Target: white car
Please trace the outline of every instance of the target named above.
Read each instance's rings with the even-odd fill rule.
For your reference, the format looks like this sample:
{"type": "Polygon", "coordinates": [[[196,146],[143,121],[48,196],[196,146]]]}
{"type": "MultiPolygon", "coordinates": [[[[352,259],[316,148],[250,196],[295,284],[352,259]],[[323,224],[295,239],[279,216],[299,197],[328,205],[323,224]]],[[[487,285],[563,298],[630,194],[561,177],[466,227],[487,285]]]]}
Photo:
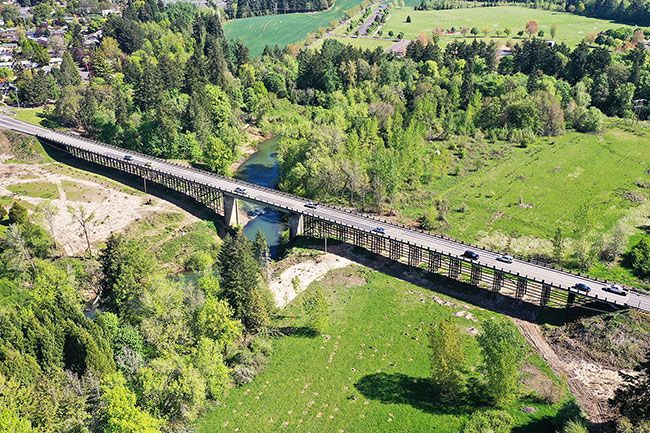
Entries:
{"type": "Polygon", "coordinates": [[[234,192],[238,194],[242,194],[245,195],[246,193],[246,189],[241,187],[236,187],[234,190],[234,192]]]}
{"type": "Polygon", "coordinates": [[[623,288],[618,285],[613,284],[603,287],[603,291],[605,291],[613,294],[622,296],[626,296],[628,292],[623,288]]]}
{"type": "Polygon", "coordinates": [[[509,264],[513,263],[513,257],[507,254],[504,254],[499,256],[495,259],[498,261],[509,264]]]}

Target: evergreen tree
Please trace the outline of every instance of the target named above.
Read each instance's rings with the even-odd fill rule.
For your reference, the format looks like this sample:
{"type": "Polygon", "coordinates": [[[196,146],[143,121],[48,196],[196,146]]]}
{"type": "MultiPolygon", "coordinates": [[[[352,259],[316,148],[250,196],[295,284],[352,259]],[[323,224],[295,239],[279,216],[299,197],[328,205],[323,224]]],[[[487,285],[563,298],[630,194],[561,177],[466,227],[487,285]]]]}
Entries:
{"type": "Polygon", "coordinates": [[[62,57],[62,62],[60,68],[60,72],[58,78],[59,85],[63,87],[70,85],[79,85],[81,82],[81,77],[78,69],[70,53],[67,50],[62,57]]]}
{"type": "Polygon", "coordinates": [[[234,317],[241,320],[246,330],[250,332],[258,332],[265,329],[269,322],[269,315],[263,300],[260,284],[260,275],[259,266],[254,258],[251,244],[244,236],[240,229],[234,236],[228,236],[222,243],[218,258],[221,280],[221,287],[223,295],[227,300],[233,310],[234,317]]]}

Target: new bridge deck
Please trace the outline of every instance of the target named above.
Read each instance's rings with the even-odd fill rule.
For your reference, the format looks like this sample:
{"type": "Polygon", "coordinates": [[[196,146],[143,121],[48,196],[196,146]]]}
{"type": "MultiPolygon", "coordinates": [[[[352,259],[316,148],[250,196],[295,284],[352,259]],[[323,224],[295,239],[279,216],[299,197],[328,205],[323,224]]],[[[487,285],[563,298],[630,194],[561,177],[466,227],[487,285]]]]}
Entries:
{"type": "Polygon", "coordinates": [[[508,290],[516,297],[525,300],[527,291],[537,290],[537,302],[544,306],[548,304],[549,298],[560,293],[569,304],[578,299],[587,302],[594,300],[650,311],[650,295],[632,290],[625,296],[614,295],[603,290],[607,282],[517,259],[510,264],[503,263],[496,260],[500,254],[468,245],[448,238],[381,221],[376,218],[320,204],[316,210],[305,207],[307,199],[196,169],[179,165],[157,158],[25,123],[6,116],[0,116],[0,127],[34,136],[62,147],[77,157],[125,171],[171,187],[175,186],[162,178],[168,177],[180,183],[179,190],[199,200],[202,194],[209,194],[214,211],[222,210],[226,198],[244,200],[270,206],[304,219],[305,233],[311,235],[336,237],[381,253],[385,252],[397,261],[407,256],[409,265],[427,266],[430,271],[437,272],[446,269],[450,277],[457,278],[467,272],[471,284],[489,286],[495,291],[508,290]],[[568,288],[579,282],[589,285],[592,290],[586,295],[576,293],[568,288]],[[480,255],[479,261],[471,261],[461,256],[466,249],[472,249],[480,255]],[[384,227],[385,233],[380,235],[371,231],[378,226],[384,227]],[[246,194],[234,192],[237,187],[246,188],[246,194]],[[126,154],[134,156],[130,162],[123,159],[126,154]]]}

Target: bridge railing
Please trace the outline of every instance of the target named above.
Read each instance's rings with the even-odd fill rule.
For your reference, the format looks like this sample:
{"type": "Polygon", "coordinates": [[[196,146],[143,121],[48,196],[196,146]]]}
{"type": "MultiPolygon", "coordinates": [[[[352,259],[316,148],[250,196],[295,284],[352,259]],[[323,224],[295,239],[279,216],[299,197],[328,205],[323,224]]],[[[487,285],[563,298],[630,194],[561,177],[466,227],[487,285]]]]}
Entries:
{"type": "MultiPolygon", "coordinates": [[[[306,198],[279,190],[255,184],[244,180],[229,178],[222,175],[188,165],[181,164],[158,157],[149,155],[133,150],[123,148],[67,132],[55,131],[47,129],[48,134],[35,134],[40,138],[57,142],[63,145],[74,145],[52,137],[52,134],[59,134],[69,137],[74,140],[84,141],[119,152],[130,154],[142,158],[155,161],[163,165],[170,165],[223,181],[244,185],[253,189],[262,190],[277,195],[304,202],[306,198]]],[[[463,245],[469,248],[476,249],[496,254],[499,252],[442,234],[423,230],[423,229],[389,221],[376,215],[364,213],[336,205],[326,205],[321,206],[379,222],[384,225],[391,226],[421,233],[425,235],[463,245]]],[[[519,258],[517,259],[539,268],[549,268],[569,276],[578,276],[583,279],[602,284],[613,284],[609,281],[585,275],[580,272],[572,272],[553,263],[542,265],[535,261],[528,258],[519,258]]],[[[274,203],[269,200],[256,200],[264,203],[268,201],[270,205],[282,209],[287,209],[286,206],[274,203]]],[[[632,287],[628,287],[631,292],[647,295],[648,293],[632,287]]],[[[309,215],[304,209],[291,208],[292,211],[309,215]]],[[[180,176],[186,180],[196,182],[196,180],[180,176]]],[[[132,161],[123,161],[135,165],[139,165],[132,161]]],[[[536,281],[536,279],[526,276],[526,278],[536,281]]],[[[329,220],[329,219],[318,216],[318,218],[329,220]]],[[[214,186],[209,184],[203,183],[207,186],[214,186]]],[[[339,224],[340,222],[330,221],[339,224]]],[[[428,248],[423,245],[418,246],[428,248]]]]}

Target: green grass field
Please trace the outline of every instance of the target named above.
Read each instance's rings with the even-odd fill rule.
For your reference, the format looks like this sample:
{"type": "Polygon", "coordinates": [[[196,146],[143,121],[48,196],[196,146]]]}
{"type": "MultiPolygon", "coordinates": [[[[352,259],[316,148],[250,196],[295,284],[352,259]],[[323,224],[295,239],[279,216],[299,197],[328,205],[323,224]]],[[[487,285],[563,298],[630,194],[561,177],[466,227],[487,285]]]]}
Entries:
{"type": "Polygon", "coordinates": [[[248,47],[252,55],[259,55],[266,45],[276,45],[283,46],[303,41],[309,33],[326,26],[333,20],[342,18],[346,11],[361,3],[361,0],[338,0],[329,10],[315,13],[308,13],[277,15],[264,16],[233,20],[225,24],[224,31],[229,39],[241,39],[248,47]]]}
{"type": "MultiPolygon", "coordinates": [[[[468,415],[477,409],[469,403],[450,405],[436,400],[430,391],[429,368],[428,328],[433,321],[451,317],[464,329],[479,327],[481,321],[496,314],[477,308],[470,309],[478,322],[452,315],[466,307],[440,305],[432,300],[432,296],[444,297],[414,285],[377,272],[358,268],[348,268],[332,272],[317,284],[322,287],[330,306],[330,328],[328,336],[315,336],[305,332],[304,323],[300,317],[299,298],[283,311],[282,324],[295,327],[298,332],[274,340],[274,352],[266,369],[249,384],[231,390],[223,403],[200,419],[197,426],[199,432],[210,433],[218,431],[261,432],[293,431],[308,432],[458,432],[468,415]]],[[[507,409],[516,420],[517,426],[513,432],[539,433],[554,431],[549,422],[559,407],[542,403],[530,397],[515,402],[507,409]],[[534,415],[521,412],[522,405],[536,407],[534,415]]],[[[530,354],[527,370],[547,387],[565,388],[537,356],[530,354]]],[[[467,352],[471,368],[477,368],[480,356],[476,339],[467,333],[467,352]]]]}
{"type": "MultiPolygon", "coordinates": [[[[581,223],[578,219],[587,208],[592,230],[606,233],[620,220],[643,205],[649,193],[636,185],[637,181],[650,181],[650,176],[646,173],[650,159],[650,128],[646,126],[628,126],[622,121],[610,121],[606,132],[602,136],[569,132],[562,136],[541,139],[527,148],[513,148],[508,155],[488,161],[487,166],[461,176],[448,175],[430,184],[429,191],[448,199],[452,209],[459,209],[463,203],[468,207],[465,212],[451,211],[448,216],[450,225],[449,233],[460,238],[471,240],[476,238],[479,232],[492,230],[550,239],[558,226],[569,230],[581,223]]],[[[421,209],[422,197],[411,197],[405,205],[404,211],[414,217],[413,211],[421,209]]]]}
{"type": "MultiPolygon", "coordinates": [[[[513,6],[504,6],[500,7],[484,7],[464,9],[439,10],[429,11],[416,11],[408,7],[391,10],[389,18],[382,30],[385,36],[391,29],[396,35],[403,31],[405,39],[415,39],[422,31],[428,35],[437,27],[445,29],[466,27],[470,29],[476,26],[481,32],[483,38],[483,28],[490,28],[489,36],[504,44],[508,40],[503,35],[497,39],[495,33],[497,29],[502,31],[507,27],[512,30],[511,39],[515,37],[518,31],[523,30],[528,21],[535,20],[545,32],[546,38],[550,39],[550,29],[553,24],[557,25],[557,34],[555,38],[558,42],[563,41],[572,46],[578,44],[583,38],[589,34],[612,28],[629,27],[621,24],[599,19],[585,17],[563,12],[558,12],[513,6]],[[412,23],[406,23],[407,16],[411,17],[412,23]]],[[[441,44],[445,44],[455,39],[462,39],[462,35],[441,37],[441,44]]]]}
{"type": "Polygon", "coordinates": [[[7,186],[7,189],[12,192],[20,195],[37,198],[48,199],[57,199],[59,196],[58,188],[55,184],[48,182],[29,182],[27,183],[20,183],[7,186]]]}

